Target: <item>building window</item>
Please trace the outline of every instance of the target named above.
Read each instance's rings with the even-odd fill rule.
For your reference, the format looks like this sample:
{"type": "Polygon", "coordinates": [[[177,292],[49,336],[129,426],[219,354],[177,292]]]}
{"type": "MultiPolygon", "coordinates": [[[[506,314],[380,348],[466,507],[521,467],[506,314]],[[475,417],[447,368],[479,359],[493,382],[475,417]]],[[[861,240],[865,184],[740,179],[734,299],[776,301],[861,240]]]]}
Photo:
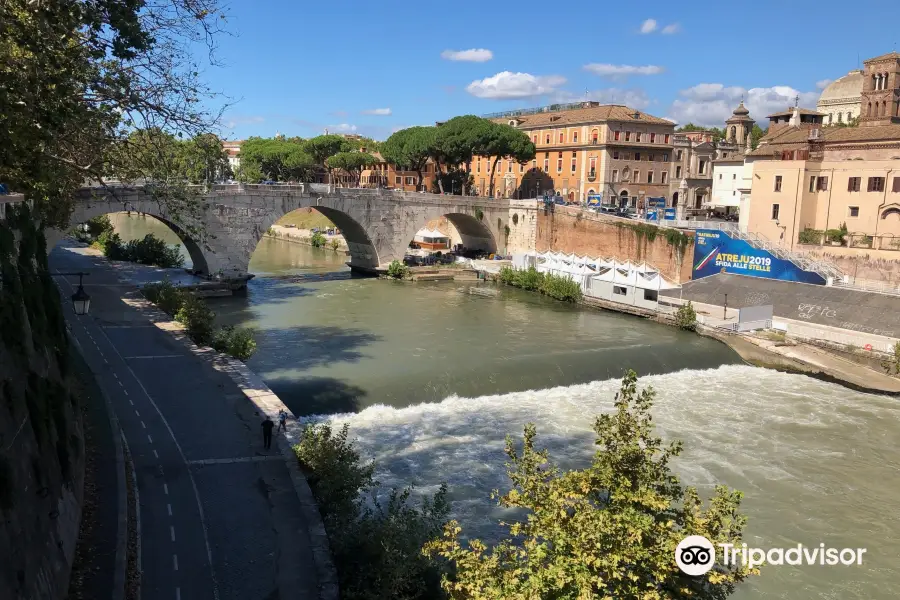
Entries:
{"type": "Polygon", "coordinates": [[[627,294],[627,288],[623,286],[613,286],[613,294],[615,295],[626,296],[627,294]]]}
{"type": "Polygon", "coordinates": [[[782,176],[778,175],[775,177],[774,190],[776,192],[780,192],[782,189],[782,183],[783,179],[782,176]]]}
{"type": "Polygon", "coordinates": [[[549,159],[545,158],[543,168],[544,173],[549,172],[549,159]]]}
{"type": "Polygon", "coordinates": [[[619,152],[618,150],[614,150],[613,153],[613,159],[618,160],[619,158],[619,152]]]}
{"type": "Polygon", "coordinates": [[[578,132],[576,131],[574,132],[573,133],[573,143],[577,143],[578,141],[578,132]]]}
{"type": "Polygon", "coordinates": [[[557,165],[557,170],[558,172],[562,172],[563,166],[563,160],[562,158],[558,158],[557,165]]]}
{"type": "Polygon", "coordinates": [[[736,180],[736,174],[733,174],[733,180],[736,180]]]}
{"type": "Polygon", "coordinates": [[[683,156],[682,150],[677,150],[676,153],[676,159],[677,161],[681,161],[683,156]]]}
{"type": "Polygon", "coordinates": [[[598,142],[598,132],[597,130],[593,130],[591,134],[591,139],[593,144],[597,144],[598,142]]]}
{"type": "Polygon", "coordinates": [[[664,142],[665,144],[669,144],[669,138],[670,138],[669,134],[665,134],[664,138],[664,142]]]}
{"type": "Polygon", "coordinates": [[[779,217],[780,209],[780,205],[778,204],[773,204],[772,207],[772,220],[778,221],[779,217]]]}
{"type": "Polygon", "coordinates": [[[627,130],[625,132],[625,141],[630,141],[631,136],[631,132],[627,130]]]}
{"type": "Polygon", "coordinates": [[[701,174],[705,174],[706,172],[706,161],[700,159],[699,164],[699,173],[701,174]]]}
{"type": "Polygon", "coordinates": [[[652,171],[648,171],[647,176],[647,183],[652,185],[654,177],[654,172],[652,171]]]}
{"type": "Polygon", "coordinates": [[[634,177],[633,181],[637,184],[640,180],[640,170],[635,170],[633,173],[633,177],[634,177]]]}
{"type": "Polygon", "coordinates": [[[859,192],[861,188],[861,177],[849,177],[848,180],[848,192],[859,192]]]}
{"type": "Polygon", "coordinates": [[[576,172],[576,164],[577,160],[575,156],[573,156],[571,160],[571,172],[574,173],[576,172]]]}
{"type": "Polygon", "coordinates": [[[525,167],[524,163],[519,163],[519,171],[520,173],[524,173],[525,169],[525,167]]]}
{"type": "Polygon", "coordinates": [[[535,136],[532,136],[532,141],[536,146],[537,144],[537,135],[533,135],[535,136]]]}
{"type": "Polygon", "coordinates": [[[817,177],[816,182],[816,191],[828,191],[828,176],[824,177],[817,177]]]}
{"type": "Polygon", "coordinates": [[[811,193],[815,191],[816,181],[816,177],[814,176],[810,176],[809,185],[809,192],[811,193]]]}
{"type": "Polygon", "coordinates": [[[681,178],[682,168],[681,166],[676,166],[676,178],[679,179],[681,178]]]}
{"type": "Polygon", "coordinates": [[[869,177],[868,179],[867,192],[884,192],[885,177],[869,177]]]}
{"type": "Polygon", "coordinates": [[[396,176],[395,179],[395,185],[402,185],[402,177],[400,176],[396,176]]]}
{"type": "Polygon", "coordinates": [[[859,207],[857,206],[852,206],[848,207],[848,216],[852,218],[857,218],[859,215],[859,207]]]}
{"type": "Polygon", "coordinates": [[[614,140],[618,141],[620,138],[620,132],[619,130],[615,130],[614,133],[614,140]]]}
{"type": "Polygon", "coordinates": [[[643,296],[645,301],[656,302],[658,301],[658,290],[644,289],[643,292],[643,296]]]}
{"type": "Polygon", "coordinates": [[[564,143],[565,134],[562,132],[560,132],[558,136],[558,139],[560,144],[564,143]]]}
{"type": "Polygon", "coordinates": [[[596,158],[592,156],[589,160],[589,173],[591,176],[595,175],[596,171],[596,158]]]}
{"type": "Polygon", "coordinates": [[[641,156],[640,152],[636,152],[634,155],[634,160],[639,161],[641,160],[641,156]]]}
{"type": "Polygon", "coordinates": [[[656,139],[656,134],[654,133],[650,133],[650,143],[655,143],[656,139]]]}
{"type": "Polygon", "coordinates": [[[640,132],[636,132],[635,136],[635,140],[638,142],[641,142],[642,137],[642,133],[640,132]]]}
{"type": "Polygon", "coordinates": [[[668,172],[664,170],[661,174],[661,183],[664,184],[668,183],[668,172]]]}
{"type": "Polygon", "coordinates": [[[612,178],[611,176],[612,182],[618,182],[618,171],[617,169],[613,169],[612,172],[612,178]]]}
{"type": "Polygon", "coordinates": [[[662,157],[662,161],[665,162],[669,162],[669,154],[667,153],[663,153],[662,157]]]}
{"type": "Polygon", "coordinates": [[[481,160],[477,160],[476,163],[476,173],[481,173],[481,160]]]}
{"type": "Polygon", "coordinates": [[[507,168],[507,172],[512,174],[513,170],[513,162],[511,159],[507,161],[508,170],[507,168]]]}
{"type": "Polygon", "coordinates": [[[894,177],[892,181],[892,192],[895,193],[900,193],[900,177],[894,177]]]}
{"type": "Polygon", "coordinates": [[[536,170],[537,169],[537,165],[536,160],[532,160],[532,170],[536,170]]]}
{"type": "Polygon", "coordinates": [[[545,142],[548,146],[550,143],[550,137],[551,137],[549,133],[545,135],[545,142]]]}
{"type": "Polygon", "coordinates": [[[415,183],[415,178],[411,176],[408,176],[404,179],[406,179],[406,185],[414,185],[415,183]]]}

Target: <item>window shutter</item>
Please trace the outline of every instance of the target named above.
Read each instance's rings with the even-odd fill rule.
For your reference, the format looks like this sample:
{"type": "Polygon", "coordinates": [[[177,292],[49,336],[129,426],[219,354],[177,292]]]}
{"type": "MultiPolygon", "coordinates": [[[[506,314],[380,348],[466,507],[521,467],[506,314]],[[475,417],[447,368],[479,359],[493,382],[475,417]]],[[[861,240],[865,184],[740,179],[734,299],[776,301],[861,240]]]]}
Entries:
{"type": "Polygon", "coordinates": [[[895,177],[893,178],[893,182],[892,191],[895,193],[900,193],[900,177],[895,177]]]}

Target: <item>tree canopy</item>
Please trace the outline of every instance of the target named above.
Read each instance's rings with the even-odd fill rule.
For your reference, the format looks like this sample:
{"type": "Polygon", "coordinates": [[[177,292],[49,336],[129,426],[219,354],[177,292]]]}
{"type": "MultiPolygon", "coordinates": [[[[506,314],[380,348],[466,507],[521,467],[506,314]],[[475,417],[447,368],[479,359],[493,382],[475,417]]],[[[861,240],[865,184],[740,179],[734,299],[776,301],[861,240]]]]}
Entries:
{"type": "Polygon", "coordinates": [[[359,186],[360,177],[363,170],[373,165],[376,161],[374,157],[367,153],[359,151],[353,151],[349,152],[340,152],[330,157],[325,161],[328,168],[342,170],[348,173],[353,179],[355,184],[359,186]]]}
{"type": "MultiPolygon", "coordinates": [[[[35,2],[28,0],[4,0],[0,5],[0,22],[7,24],[0,39],[0,78],[5,92],[0,95],[0,125],[4,132],[4,142],[0,147],[0,180],[34,200],[47,223],[63,227],[68,220],[71,192],[87,179],[101,180],[108,175],[109,153],[120,152],[119,144],[136,129],[155,129],[190,139],[213,130],[220,114],[205,107],[213,95],[200,78],[200,68],[193,56],[199,44],[214,49],[213,39],[224,16],[216,0],[162,0],[150,3],[127,0],[70,0],[55,2],[35,2]]],[[[175,221],[179,219],[182,195],[174,199],[162,197],[175,221]]],[[[146,167],[151,172],[158,160],[146,167]]]]}
{"type": "Polygon", "coordinates": [[[314,158],[305,151],[305,141],[294,138],[268,138],[250,137],[241,146],[241,155],[240,180],[254,182],[265,180],[288,181],[310,181],[315,164],[314,158]]]}
{"type": "Polygon", "coordinates": [[[682,452],[681,442],[666,444],[654,433],[650,412],[655,395],[651,387],[638,391],[635,372],[626,373],[612,413],[599,416],[593,425],[598,449],[591,464],[583,470],[563,471],[550,461],[547,451],[536,449],[536,427],[526,424],[521,450],[507,437],[508,473],[514,487],[499,498],[500,507],[524,510],[525,517],[508,525],[510,535],[491,548],[478,540],[460,542],[461,527],[453,520],[446,525],[443,537],[426,545],[425,553],[454,561],[453,573],[443,577],[443,587],[452,599],[486,600],[498,598],[563,599],[611,598],[652,600],[675,599],[721,600],[732,593],[736,584],[757,571],[738,566],[717,566],[701,577],[692,577],[681,572],[674,561],[676,545],[688,535],[702,535],[713,543],[732,543],[740,546],[746,518],[738,512],[742,493],[718,485],[705,508],[695,488],[683,488],[669,463],[682,452]]]}
{"type": "Polygon", "coordinates": [[[436,132],[436,127],[424,127],[418,126],[400,130],[392,134],[381,146],[381,154],[388,163],[406,168],[417,172],[418,176],[417,185],[421,186],[423,177],[422,172],[433,152],[436,132]]]}

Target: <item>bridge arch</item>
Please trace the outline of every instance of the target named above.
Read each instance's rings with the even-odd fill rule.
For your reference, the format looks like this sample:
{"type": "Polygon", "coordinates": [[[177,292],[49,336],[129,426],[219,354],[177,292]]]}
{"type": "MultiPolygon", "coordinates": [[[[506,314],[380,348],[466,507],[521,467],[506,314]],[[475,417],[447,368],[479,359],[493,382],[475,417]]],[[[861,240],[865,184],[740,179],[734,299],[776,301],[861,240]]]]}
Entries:
{"type": "MultiPolygon", "coordinates": [[[[210,275],[210,266],[204,245],[193,238],[181,227],[176,224],[159,209],[159,204],[155,202],[128,203],[100,201],[95,203],[76,203],[76,207],[69,220],[70,226],[74,227],[89,220],[101,216],[129,212],[149,217],[163,224],[176,234],[184,245],[191,260],[193,269],[202,275],[210,275]]],[[[56,229],[46,230],[48,253],[62,238],[68,235],[66,231],[56,229]]]]}
{"type": "MultiPolygon", "coordinates": [[[[483,211],[479,220],[479,214],[468,214],[460,212],[449,212],[436,218],[445,218],[453,227],[459,238],[459,242],[468,249],[481,250],[492,253],[498,252],[499,247],[497,238],[492,229],[484,221],[485,217],[483,211]]],[[[502,218],[497,225],[500,231],[505,224],[502,218]]],[[[423,222],[416,231],[426,226],[423,222]]],[[[410,237],[410,241],[414,238],[410,237]]]]}

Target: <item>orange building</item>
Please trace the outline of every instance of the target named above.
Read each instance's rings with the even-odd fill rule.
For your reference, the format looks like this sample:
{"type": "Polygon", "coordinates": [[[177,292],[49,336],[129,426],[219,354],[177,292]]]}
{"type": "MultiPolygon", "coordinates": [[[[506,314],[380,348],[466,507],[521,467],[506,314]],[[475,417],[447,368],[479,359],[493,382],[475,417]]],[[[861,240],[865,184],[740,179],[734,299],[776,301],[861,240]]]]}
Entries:
{"type": "MultiPolygon", "coordinates": [[[[494,174],[494,193],[496,197],[529,198],[542,196],[549,192],[573,202],[583,202],[588,196],[599,195],[603,203],[642,207],[644,198],[669,196],[669,178],[673,157],[674,123],[623,105],[602,105],[596,101],[498,113],[485,116],[495,122],[507,124],[525,132],[536,146],[536,157],[528,164],[519,164],[511,160],[501,159],[494,174]]],[[[491,158],[477,157],[472,166],[475,188],[481,196],[489,193],[491,158]]]]}

